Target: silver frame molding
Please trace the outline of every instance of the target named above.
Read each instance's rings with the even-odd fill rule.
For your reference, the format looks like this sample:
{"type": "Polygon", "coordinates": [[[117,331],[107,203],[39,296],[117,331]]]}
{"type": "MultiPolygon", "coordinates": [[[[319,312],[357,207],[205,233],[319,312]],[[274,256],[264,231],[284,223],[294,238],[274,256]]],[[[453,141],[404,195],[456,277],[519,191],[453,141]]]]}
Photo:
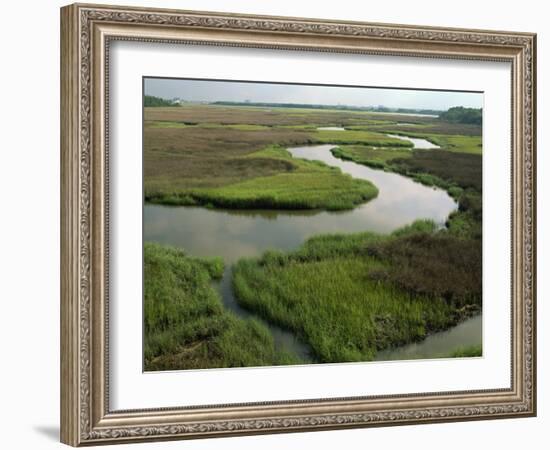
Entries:
{"type": "Polygon", "coordinates": [[[360,427],[535,416],[536,412],[536,185],[536,90],[536,35],[529,33],[442,28],[218,13],[75,4],[61,8],[61,441],[74,446],[142,441],[336,429],[360,427]],[[512,330],[511,385],[509,389],[431,393],[337,399],[320,399],[148,410],[113,411],[109,408],[108,383],[108,188],[108,88],[109,44],[114,40],[174,43],[422,57],[504,61],[512,64],[512,182],[510,187],[512,194],[512,330]]]}

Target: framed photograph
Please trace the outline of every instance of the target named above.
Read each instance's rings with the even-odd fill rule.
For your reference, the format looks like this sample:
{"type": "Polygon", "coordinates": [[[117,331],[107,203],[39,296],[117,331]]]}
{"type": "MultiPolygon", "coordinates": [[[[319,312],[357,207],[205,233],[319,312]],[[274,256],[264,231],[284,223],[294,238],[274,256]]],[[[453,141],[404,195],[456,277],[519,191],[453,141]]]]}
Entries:
{"type": "Polygon", "coordinates": [[[62,267],[61,292],[61,441],[69,445],[83,445],[532,416],[536,414],[535,283],[536,35],[529,33],[457,29],[74,4],[61,9],[61,182],[62,267]]]}

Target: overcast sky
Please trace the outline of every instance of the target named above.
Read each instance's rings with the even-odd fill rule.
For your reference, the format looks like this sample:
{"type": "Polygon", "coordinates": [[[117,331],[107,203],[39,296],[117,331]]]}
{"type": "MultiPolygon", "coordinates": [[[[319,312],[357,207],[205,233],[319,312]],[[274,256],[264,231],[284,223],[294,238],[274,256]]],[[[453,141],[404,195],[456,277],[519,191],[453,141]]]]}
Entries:
{"type": "Polygon", "coordinates": [[[167,99],[178,98],[188,101],[238,101],[290,103],[302,103],[336,105],[371,106],[376,106],[380,105],[392,108],[404,108],[446,110],[451,107],[458,106],[482,108],[483,94],[479,93],[394,89],[320,86],[244,82],[146,78],[144,83],[145,95],[151,95],[167,99]]]}

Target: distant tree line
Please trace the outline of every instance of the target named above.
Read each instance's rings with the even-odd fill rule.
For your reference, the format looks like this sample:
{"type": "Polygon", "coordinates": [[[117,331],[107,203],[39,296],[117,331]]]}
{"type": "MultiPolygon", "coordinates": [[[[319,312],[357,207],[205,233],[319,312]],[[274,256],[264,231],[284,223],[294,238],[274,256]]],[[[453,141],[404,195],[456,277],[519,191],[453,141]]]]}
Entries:
{"type": "Polygon", "coordinates": [[[170,100],[168,100],[158,97],[149,95],[145,95],[144,100],[144,106],[147,107],[156,107],[169,106],[173,106],[176,104],[170,100]]]}
{"type": "Polygon", "coordinates": [[[221,101],[216,101],[211,104],[230,106],[242,106],[265,107],[299,108],[302,109],[321,109],[340,110],[359,111],[376,112],[399,113],[438,115],[443,112],[439,110],[422,109],[400,108],[392,108],[381,106],[363,106],[341,105],[312,104],[290,103],[258,102],[221,101]]]}
{"type": "Polygon", "coordinates": [[[448,122],[452,123],[471,124],[482,125],[482,109],[473,108],[455,107],[451,107],[448,111],[444,112],[439,115],[439,119],[448,122]]]}

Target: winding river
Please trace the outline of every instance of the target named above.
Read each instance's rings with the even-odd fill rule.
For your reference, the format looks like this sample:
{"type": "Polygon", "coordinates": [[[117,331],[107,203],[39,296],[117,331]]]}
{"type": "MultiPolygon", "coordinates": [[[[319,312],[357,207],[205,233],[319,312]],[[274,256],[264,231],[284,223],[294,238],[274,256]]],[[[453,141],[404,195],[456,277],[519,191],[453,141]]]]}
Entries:
{"type": "MultiPolygon", "coordinates": [[[[328,165],[337,167],[356,178],[366,179],[373,182],[379,189],[378,197],[352,210],[340,212],[314,211],[232,210],[209,209],[201,207],[174,207],[148,204],[144,206],[144,239],[183,248],[189,254],[195,256],[221,256],[227,264],[222,281],[216,284],[220,292],[225,306],[241,317],[249,317],[253,314],[239,306],[233,294],[231,283],[231,265],[241,258],[259,256],[268,249],[289,250],[295,249],[311,236],[326,233],[350,233],[364,231],[387,233],[421,218],[431,219],[442,226],[450,213],[457,208],[457,204],[444,190],[425,186],[406,177],[335,158],[330,150],[336,146],[329,144],[288,148],[289,152],[296,158],[321,161],[328,165]]],[[[264,322],[273,334],[276,346],[294,352],[307,361],[311,360],[308,346],[298,340],[291,332],[264,322]]],[[[451,337],[447,342],[449,350],[463,344],[460,339],[451,337]]],[[[396,359],[388,352],[385,359],[396,359]]]]}

